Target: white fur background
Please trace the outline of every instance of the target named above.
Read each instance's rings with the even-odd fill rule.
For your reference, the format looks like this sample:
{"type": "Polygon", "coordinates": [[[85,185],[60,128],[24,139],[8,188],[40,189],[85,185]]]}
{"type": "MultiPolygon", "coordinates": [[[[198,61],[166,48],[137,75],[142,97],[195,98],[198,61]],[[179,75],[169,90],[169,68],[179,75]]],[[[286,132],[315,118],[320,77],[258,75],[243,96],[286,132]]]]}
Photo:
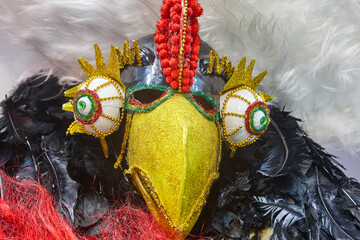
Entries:
{"type": "MultiPolygon", "coordinates": [[[[349,175],[360,179],[360,28],[360,1],[355,0],[204,0],[199,0],[204,9],[204,13],[200,20],[200,36],[221,54],[226,54],[236,65],[242,56],[256,59],[255,74],[264,70],[269,72],[259,89],[265,93],[274,95],[274,104],[292,111],[292,115],[304,119],[303,125],[309,136],[340,157],[339,161],[347,167],[349,175]]],[[[82,73],[76,58],[94,59],[92,45],[97,42],[106,54],[111,44],[122,45],[124,40],[132,40],[154,32],[162,0],[28,0],[0,0],[0,69],[2,85],[1,96],[14,85],[21,72],[42,61],[46,61],[55,67],[60,74],[81,77],[82,73]]]]}

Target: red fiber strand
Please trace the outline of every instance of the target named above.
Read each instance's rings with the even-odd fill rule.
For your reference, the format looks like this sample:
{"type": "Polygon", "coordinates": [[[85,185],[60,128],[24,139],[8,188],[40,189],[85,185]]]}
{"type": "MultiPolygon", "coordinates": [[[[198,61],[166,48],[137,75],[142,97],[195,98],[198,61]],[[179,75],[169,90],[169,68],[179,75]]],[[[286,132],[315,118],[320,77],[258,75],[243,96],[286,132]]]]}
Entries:
{"type": "MultiPolygon", "coordinates": [[[[104,221],[99,230],[99,236],[86,236],[82,233],[76,232],[62,216],[58,213],[54,207],[54,200],[50,194],[39,183],[32,181],[23,181],[19,182],[0,171],[0,175],[2,182],[2,186],[1,190],[5,198],[0,199],[0,239],[3,240],[109,240],[118,239],[131,240],[135,239],[142,240],[171,240],[150,214],[142,208],[136,208],[131,206],[129,201],[112,210],[104,217],[104,221]]],[[[200,240],[204,238],[196,238],[200,240]]]]}

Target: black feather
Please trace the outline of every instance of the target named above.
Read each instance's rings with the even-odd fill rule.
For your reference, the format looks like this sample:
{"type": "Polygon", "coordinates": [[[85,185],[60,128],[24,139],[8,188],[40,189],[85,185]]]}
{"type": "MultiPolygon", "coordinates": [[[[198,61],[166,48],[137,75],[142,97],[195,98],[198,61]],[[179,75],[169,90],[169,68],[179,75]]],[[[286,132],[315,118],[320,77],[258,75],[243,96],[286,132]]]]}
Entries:
{"type": "Polygon", "coordinates": [[[271,121],[270,129],[268,132],[270,133],[265,136],[271,138],[271,141],[267,141],[265,146],[262,146],[268,150],[264,158],[264,162],[261,166],[258,172],[265,176],[269,177],[273,177],[281,175],[289,156],[289,152],[287,144],[285,138],[275,122],[271,121]]]}
{"type": "Polygon", "coordinates": [[[328,181],[321,182],[322,175],[319,172],[317,166],[315,169],[316,185],[311,196],[311,205],[313,209],[314,214],[323,227],[323,230],[327,232],[331,236],[336,239],[360,239],[360,233],[359,229],[355,226],[354,222],[338,204],[339,200],[339,196],[337,193],[337,188],[328,181]]]}
{"type": "Polygon", "coordinates": [[[233,213],[229,211],[218,211],[213,218],[212,222],[212,226],[218,231],[222,233],[226,236],[234,238],[240,238],[242,235],[242,229],[243,221],[237,216],[233,213]]]}
{"type": "Polygon", "coordinates": [[[282,199],[271,200],[261,196],[259,197],[254,196],[255,202],[265,212],[263,216],[270,215],[274,226],[280,224],[282,228],[286,228],[292,225],[298,221],[302,221],[305,219],[305,215],[304,210],[300,207],[294,204],[287,202],[282,199]]]}

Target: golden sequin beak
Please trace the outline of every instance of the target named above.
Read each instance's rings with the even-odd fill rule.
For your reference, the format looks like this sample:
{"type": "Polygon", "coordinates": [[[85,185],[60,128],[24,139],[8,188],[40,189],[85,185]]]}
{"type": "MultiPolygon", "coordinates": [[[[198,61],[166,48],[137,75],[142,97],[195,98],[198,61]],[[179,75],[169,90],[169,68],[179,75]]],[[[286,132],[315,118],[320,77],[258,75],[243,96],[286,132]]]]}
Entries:
{"type": "Polygon", "coordinates": [[[217,122],[206,119],[186,98],[182,93],[176,93],[151,111],[143,113],[135,112],[133,116],[129,136],[127,161],[129,165],[129,172],[133,181],[143,196],[150,210],[162,227],[174,238],[183,238],[188,234],[197,220],[208,195],[212,183],[218,176],[218,166],[221,141],[217,122]]]}

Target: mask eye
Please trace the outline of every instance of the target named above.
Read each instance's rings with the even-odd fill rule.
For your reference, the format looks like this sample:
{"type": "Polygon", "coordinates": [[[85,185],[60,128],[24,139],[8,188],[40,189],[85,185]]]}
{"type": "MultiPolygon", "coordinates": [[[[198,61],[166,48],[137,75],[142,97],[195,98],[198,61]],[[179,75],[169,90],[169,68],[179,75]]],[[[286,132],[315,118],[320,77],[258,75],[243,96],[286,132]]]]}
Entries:
{"type": "Polygon", "coordinates": [[[99,134],[106,135],[110,134],[118,128],[122,118],[122,110],[124,98],[124,92],[119,84],[112,80],[104,77],[97,77],[88,80],[82,85],[76,93],[73,99],[73,110],[76,120],[88,134],[98,136],[99,134]]]}
{"type": "Polygon", "coordinates": [[[139,89],[141,90],[134,91],[131,95],[131,99],[132,99],[144,105],[150,104],[161,97],[163,94],[164,96],[165,91],[160,89],[139,89]]]}
{"type": "Polygon", "coordinates": [[[209,96],[202,92],[192,91],[191,92],[184,94],[185,98],[206,118],[209,120],[214,121],[218,121],[218,109],[216,104],[214,100],[209,96]]]}
{"type": "Polygon", "coordinates": [[[248,108],[245,115],[245,122],[247,131],[255,135],[260,135],[265,132],[266,129],[270,121],[269,116],[269,109],[263,102],[257,101],[253,103],[248,107],[248,108]]]}
{"type": "Polygon", "coordinates": [[[216,106],[214,106],[212,102],[208,99],[201,95],[193,95],[193,99],[206,111],[208,112],[211,111],[216,111],[216,106]]]}
{"type": "Polygon", "coordinates": [[[220,96],[220,100],[222,108],[221,113],[224,137],[230,145],[238,147],[244,146],[253,143],[261,135],[265,132],[270,122],[270,111],[265,102],[264,98],[261,94],[256,92],[256,91],[246,87],[240,87],[220,96]]]}
{"type": "Polygon", "coordinates": [[[80,122],[84,124],[90,124],[96,121],[100,115],[102,111],[101,107],[101,103],[96,93],[88,89],[84,90],[82,90],[77,93],[74,98],[74,108],[75,118],[80,122]]]}
{"type": "Polygon", "coordinates": [[[87,118],[91,117],[92,114],[95,108],[94,103],[93,105],[92,99],[88,96],[84,96],[78,99],[77,98],[76,106],[76,110],[79,115],[83,118],[87,118]]]}

